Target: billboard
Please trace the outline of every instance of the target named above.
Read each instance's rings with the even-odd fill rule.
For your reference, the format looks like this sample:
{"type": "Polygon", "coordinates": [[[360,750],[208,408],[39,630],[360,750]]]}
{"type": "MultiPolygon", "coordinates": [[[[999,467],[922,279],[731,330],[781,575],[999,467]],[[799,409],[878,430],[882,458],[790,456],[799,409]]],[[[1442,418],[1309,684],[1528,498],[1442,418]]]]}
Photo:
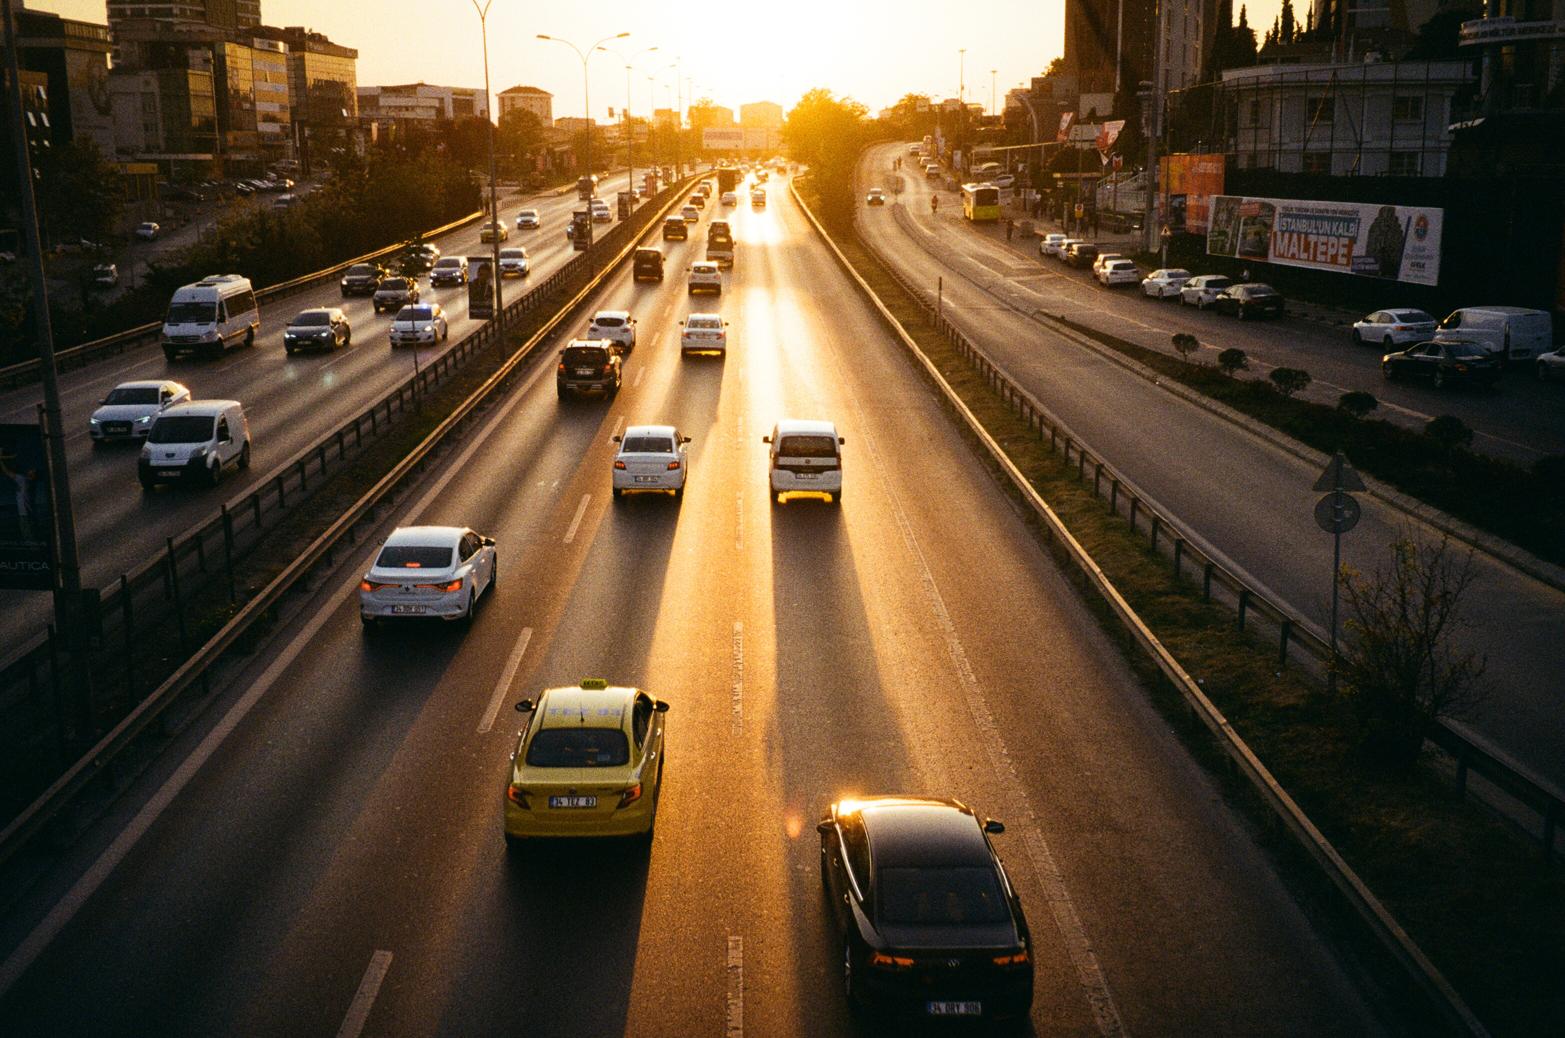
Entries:
{"type": "Polygon", "coordinates": [[[0,589],[50,590],[54,587],[53,519],[47,460],[41,428],[37,425],[0,424],[0,589]]]}
{"type": "Polygon", "coordinates": [[[1174,154],[1161,157],[1160,179],[1162,186],[1160,203],[1166,207],[1162,222],[1176,233],[1206,234],[1210,224],[1211,198],[1223,192],[1225,167],[1223,155],[1187,154],[1174,154]]]}
{"type": "Polygon", "coordinates": [[[702,133],[702,146],[704,150],[727,151],[776,151],[780,145],[780,133],[776,128],[762,127],[745,127],[741,128],[703,128],[702,133]]]}
{"type": "Polygon", "coordinates": [[[738,151],[743,149],[745,145],[745,133],[743,129],[729,129],[703,128],[702,133],[702,148],[708,150],[725,150],[738,151]]]}
{"type": "Polygon", "coordinates": [[[1214,195],[1206,246],[1208,254],[1434,286],[1438,281],[1443,210],[1437,208],[1214,195]]]}

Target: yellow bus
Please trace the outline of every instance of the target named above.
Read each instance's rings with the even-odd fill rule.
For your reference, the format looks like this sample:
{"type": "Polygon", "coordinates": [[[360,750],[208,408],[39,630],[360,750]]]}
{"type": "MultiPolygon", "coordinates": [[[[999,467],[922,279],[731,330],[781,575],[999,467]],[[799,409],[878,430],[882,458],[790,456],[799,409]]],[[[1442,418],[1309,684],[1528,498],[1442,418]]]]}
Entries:
{"type": "Polygon", "coordinates": [[[990,183],[970,183],[962,185],[962,193],[964,217],[972,222],[988,222],[997,221],[1000,216],[1000,206],[999,189],[990,183]]]}

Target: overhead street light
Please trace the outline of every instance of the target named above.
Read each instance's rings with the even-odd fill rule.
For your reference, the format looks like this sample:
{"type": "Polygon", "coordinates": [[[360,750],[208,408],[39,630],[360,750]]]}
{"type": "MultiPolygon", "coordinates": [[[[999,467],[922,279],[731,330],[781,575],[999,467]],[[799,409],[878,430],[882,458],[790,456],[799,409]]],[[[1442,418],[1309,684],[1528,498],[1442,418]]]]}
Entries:
{"type": "Polygon", "coordinates": [[[591,54],[609,41],[628,37],[631,33],[626,31],[607,36],[595,42],[585,50],[570,41],[546,34],[537,34],[537,39],[559,43],[568,47],[576,53],[582,63],[584,87],[584,110],[586,143],[584,156],[586,176],[592,174],[591,152],[593,123],[590,111],[590,89],[588,73],[588,64],[591,54]]]}
{"type": "MultiPolygon", "coordinates": [[[[624,112],[627,152],[628,185],[631,192],[635,194],[633,151],[633,129],[630,119],[630,112],[632,101],[632,73],[634,69],[634,61],[645,55],[659,50],[658,46],[644,48],[628,58],[616,49],[600,45],[597,49],[613,54],[625,62],[627,95],[624,112]]],[[[649,126],[652,111],[649,107],[649,126]]]]}
{"type": "MultiPolygon", "coordinates": [[[[479,0],[471,0],[480,19],[483,56],[486,121],[488,125],[488,146],[490,221],[493,226],[491,279],[493,295],[492,299],[494,320],[501,318],[503,297],[499,265],[500,237],[498,225],[496,147],[495,137],[497,116],[490,109],[491,102],[486,19],[493,0],[485,0],[481,7],[479,0]]],[[[415,366],[417,348],[415,344],[415,366]]]]}

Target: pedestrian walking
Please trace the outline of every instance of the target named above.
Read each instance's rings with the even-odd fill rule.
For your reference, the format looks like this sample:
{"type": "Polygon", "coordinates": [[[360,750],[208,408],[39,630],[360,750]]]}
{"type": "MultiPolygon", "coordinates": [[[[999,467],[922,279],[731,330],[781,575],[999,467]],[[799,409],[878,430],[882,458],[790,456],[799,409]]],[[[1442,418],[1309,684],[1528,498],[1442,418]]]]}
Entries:
{"type": "Polygon", "coordinates": [[[1014,232],[1014,219],[1007,216],[1005,231],[1006,229],[1006,238],[1008,242],[1012,240],[1014,232]]]}

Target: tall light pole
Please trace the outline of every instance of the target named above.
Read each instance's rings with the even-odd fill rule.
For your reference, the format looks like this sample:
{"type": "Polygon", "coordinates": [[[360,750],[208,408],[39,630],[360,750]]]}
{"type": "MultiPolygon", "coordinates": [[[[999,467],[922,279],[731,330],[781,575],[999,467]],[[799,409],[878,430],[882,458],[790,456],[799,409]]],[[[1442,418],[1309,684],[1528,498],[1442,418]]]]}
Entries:
{"type": "Polygon", "coordinates": [[[584,110],[586,142],[585,149],[585,175],[592,175],[591,149],[593,124],[590,112],[590,104],[588,66],[590,56],[596,49],[602,49],[602,45],[612,40],[627,37],[631,34],[627,31],[607,36],[594,43],[584,51],[572,42],[545,34],[537,34],[537,39],[560,43],[569,47],[577,54],[582,63],[584,87],[584,110]]]}
{"type": "Polygon", "coordinates": [[[959,48],[959,103],[965,108],[965,48],[959,48]]]}
{"type": "Polygon", "coordinates": [[[996,79],[997,69],[991,69],[991,98],[990,115],[993,116],[997,115],[996,79]]]}
{"type": "Polygon", "coordinates": [[[633,155],[633,128],[630,120],[633,62],[637,59],[646,54],[658,51],[658,46],[647,47],[628,58],[614,48],[601,46],[596,49],[611,53],[625,61],[627,94],[624,115],[627,149],[628,189],[635,194],[633,155]]]}
{"type": "MultiPolygon", "coordinates": [[[[485,0],[480,7],[479,0],[471,0],[480,19],[483,56],[486,120],[488,127],[489,203],[492,231],[492,253],[491,280],[493,288],[494,319],[499,320],[502,313],[502,293],[499,263],[499,228],[497,198],[497,178],[494,112],[490,108],[492,102],[487,51],[487,13],[494,0],[485,0]]],[[[415,365],[417,349],[415,344],[415,365]]]]}

